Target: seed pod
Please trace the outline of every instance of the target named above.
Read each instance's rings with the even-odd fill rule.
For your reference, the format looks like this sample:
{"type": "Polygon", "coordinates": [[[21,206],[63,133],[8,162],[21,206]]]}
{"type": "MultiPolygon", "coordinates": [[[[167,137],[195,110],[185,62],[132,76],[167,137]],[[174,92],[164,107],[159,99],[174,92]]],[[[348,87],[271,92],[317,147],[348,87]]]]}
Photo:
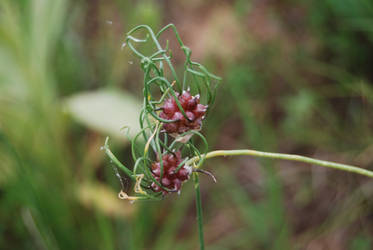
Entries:
{"type": "Polygon", "coordinates": [[[163,172],[162,179],[160,182],[161,169],[161,165],[159,161],[153,163],[151,167],[152,169],[151,173],[155,179],[161,183],[163,187],[158,186],[154,181],[151,186],[154,192],[163,192],[163,194],[169,193],[162,187],[166,188],[176,192],[180,190],[183,182],[189,179],[191,171],[183,165],[178,171],[176,171],[177,167],[181,164],[182,160],[180,151],[178,151],[173,154],[166,154],[162,156],[163,168],[163,172]]]}
{"type": "Polygon", "coordinates": [[[186,116],[185,118],[178,106],[174,97],[165,100],[160,115],[161,118],[168,120],[174,120],[174,122],[168,123],[164,123],[163,127],[166,132],[172,134],[180,134],[186,132],[190,130],[200,130],[202,125],[202,121],[204,117],[207,110],[207,105],[203,105],[199,103],[200,99],[199,95],[192,96],[189,91],[183,91],[183,94],[176,93],[177,98],[184,110],[186,116]]]}

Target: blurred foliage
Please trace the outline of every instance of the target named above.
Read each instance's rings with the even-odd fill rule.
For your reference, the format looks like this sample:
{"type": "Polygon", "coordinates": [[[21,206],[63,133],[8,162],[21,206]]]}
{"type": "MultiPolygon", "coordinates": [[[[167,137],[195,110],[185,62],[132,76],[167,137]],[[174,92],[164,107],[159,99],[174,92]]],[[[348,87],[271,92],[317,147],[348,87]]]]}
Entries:
{"type": "Polygon", "coordinates": [[[91,92],[85,92],[74,95],[65,100],[66,104],[65,105],[66,112],[72,115],[75,119],[88,127],[99,131],[103,134],[107,134],[122,139],[120,140],[128,142],[124,132],[125,125],[129,128],[129,135],[132,139],[140,130],[138,123],[138,117],[141,110],[141,102],[129,94],[110,91],[93,91],[91,92]]]}
{"type": "MultiPolygon", "coordinates": [[[[126,32],[135,25],[144,23],[157,30],[162,24],[175,23],[186,45],[193,50],[192,58],[207,63],[212,72],[217,72],[224,80],[203,131],[213,148],[251,148],[301,154],[373,168],[373,129],[373,76],[371,68],[373,55],[373,4],[371,0],[253,1],[169,1],[131,0],[89,1],[1,0],[0,5],[0,245],[2,249],[196,249],[198,245],[192,187],[188,183],[180,196],[173,196],[164,201],[129,204],[114,198],[120,187],[111,167],[100,150],[107,133],[120,133],[119,122],[124,126],[132,124],[137,98],[141,97],[142,77],[139,66],[121,46],[126,32]],[[110,93],[103,99],[92,94],[86,100],[87,91],[91,93],[110,93]]],[[[373,186],[368,179],[352,175],[284,162],[260,161],[246,157],[212,160],[205,165],[218,177],[218,184],[213,185],[208,177],[201,180],[205,220],[207,249],[372,249],[373,186]]],[[[120,152],[121,160],[131,166],[129,149],[119,136],[113,151],[120,152]]],[[[173,55],[176,63],[183,61],[181,53],[173,55]]]]}

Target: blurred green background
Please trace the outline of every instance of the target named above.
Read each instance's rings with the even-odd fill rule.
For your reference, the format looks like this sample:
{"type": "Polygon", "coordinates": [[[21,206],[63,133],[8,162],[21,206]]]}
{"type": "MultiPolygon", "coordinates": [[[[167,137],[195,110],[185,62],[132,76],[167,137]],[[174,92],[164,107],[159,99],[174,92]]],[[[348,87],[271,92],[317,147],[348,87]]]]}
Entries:
{"type": "MultiPolygon", "coordinates": [[[[119,131],[122,126],[129,125],[136,132],[139,106],[141,102],[142,76],[138,61],[122,45],[125,33],[137,24],[147,24],[156,30],[171,22],[176,25],[185,44],[193,50],[193,59],[202,62],[223,79],[216,102],[205,123],[203,131],[213,149],[251,148],[261,150],[300,154],[373,169],[373,2],[369,0],[249,1],[241,0],[220,1],[144,0],[0,0],[0,249],[198,249],[197,231],[192,184],[187,182],[180,196],[172,195],[162,202],[139,202],[132,205],[116,198],[120,187],[109,162],[100,149],[107,134],[112,137],[112,150],[127,166],[132,164],[127,138],[119,131]]],[[[303,164],[237,157],[209,160],[204,167],[216,175],[219,183],[215,184],[207,177],[201,177],[206,243],[208,249],[373,249],[373,182],[367,178],[303,164]]],[[[127,180],[125,184],[131,191],[131,183],[127,180]]]]}

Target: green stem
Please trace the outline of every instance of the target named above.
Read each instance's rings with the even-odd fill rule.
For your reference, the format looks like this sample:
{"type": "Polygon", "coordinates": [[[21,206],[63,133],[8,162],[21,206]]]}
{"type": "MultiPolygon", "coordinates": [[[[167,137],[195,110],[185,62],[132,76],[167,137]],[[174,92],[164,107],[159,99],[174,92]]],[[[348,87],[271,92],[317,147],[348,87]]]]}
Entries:
{"type": "MultiPolygon", "coordinates": [[[[308,157],[297,155],[290,154],[274,153],[258,151],[254,150],[243,149],[241,150],[219,150],[210,152],[204,155],[206,159],[221,156],[225,156],[246,155],[258,157],[287,160],[301,162],[318,165],[320,166],[337,169],[362,175],[373,178],[373,171],[368,170],[354,166],[315,159],[308,157]]],[[[195,156],[186,163],[186,164],[190,166],[194,163],[199,161],[199,157],[195,156]]]]}
{"type": "Polygon", "coordinates": [[[110,158],[112,162],[116,164],[120,169],[124,171],[126,175],[132,179],[134,181],[136,181],[136,178],[131,171],[120,162],[111,151],[109,148],[108,143],[109,137],[107,137],[105,141],[105,144],[103,148],[105,151],[106,155],[110,158]]]}
{"type": "Polygon", "coordinates": [[[200,250],[204,250],[204,240],[203,225],[202,208],[200,191],[199,182],[198,173],[193,173],[194,186],[196,194],[196,208],[197,212],[198,230],[199,234],[200,250]]]}

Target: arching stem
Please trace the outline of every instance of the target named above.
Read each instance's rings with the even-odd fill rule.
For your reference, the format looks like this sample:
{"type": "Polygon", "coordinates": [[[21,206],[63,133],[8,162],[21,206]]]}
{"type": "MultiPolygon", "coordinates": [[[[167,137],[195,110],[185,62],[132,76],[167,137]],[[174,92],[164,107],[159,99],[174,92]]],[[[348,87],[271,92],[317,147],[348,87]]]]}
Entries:
{"type": "MultiPolygon", "coordinates": [[[[219,150],[213,151],[201,156],[205,156],[205,160],[206,159],[212,158],[220,156],[234,156],[245,155],[259,157],[294,161],[312,164],[330,168],[332,168],[344,171],[358,174],[373,178],[373,171],[354,166],[316,159],[308,157],[298,155],[277,153],[273,153],[246,149],[240,150],[219,150]]],[[[189,160],[186,164],[190,166],[199,161],[199,157],[195,156],[189,160]]]]}

